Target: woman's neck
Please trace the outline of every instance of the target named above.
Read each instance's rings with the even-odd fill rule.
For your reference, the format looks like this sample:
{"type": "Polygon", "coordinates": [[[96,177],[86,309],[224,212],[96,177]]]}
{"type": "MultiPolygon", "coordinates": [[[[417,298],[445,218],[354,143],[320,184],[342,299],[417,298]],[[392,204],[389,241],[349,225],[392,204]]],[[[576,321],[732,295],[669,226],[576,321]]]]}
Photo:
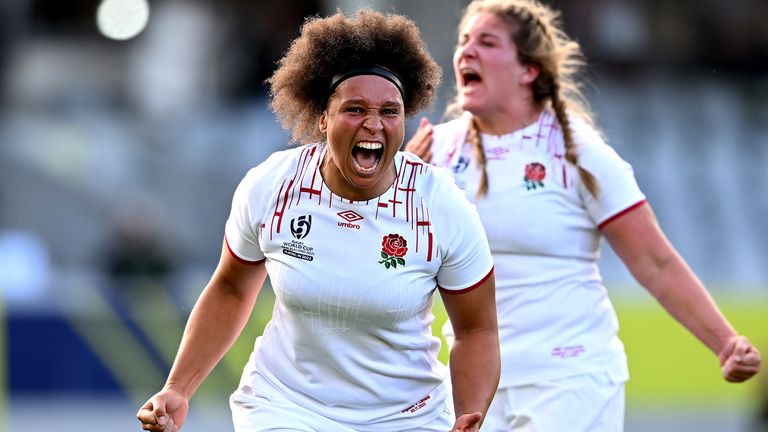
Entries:
{"type": "Polygon", "coordinates": [[[497,110],[480,113],[472,113],[480,132],[491,135],[504,135],[524,128],[536,122],[541,114],[543,108],[534,104],[528,104],[520,106],[515,106],[505,110],[497,110]]]}

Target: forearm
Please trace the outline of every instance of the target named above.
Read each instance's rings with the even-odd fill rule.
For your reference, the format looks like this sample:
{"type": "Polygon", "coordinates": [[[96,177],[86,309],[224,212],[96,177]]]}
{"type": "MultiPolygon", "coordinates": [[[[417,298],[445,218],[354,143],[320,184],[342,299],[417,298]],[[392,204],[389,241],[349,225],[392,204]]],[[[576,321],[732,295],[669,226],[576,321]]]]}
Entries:
{"type": "Polygon", "coordinates": [[[736,333],[719,310],[703,285],[663,234],[648,204],[634,209],[603,227],[603,233],[617,254],[621,258],[637,281],[652,294],[666,310],[695,336],[718,355],[729,339],[733,337],[736,333]]]}
{"type": "Polygon", "coordinates": [[[450,353],[450,367],[456,416],[475,412],[479,412],[485,415],[498,385],[500,373],[500,359],[497,328],[472,330],[462,335],[457,334],[455,341],[450,353]]]}
{"type": "Polygon", "coordinates": [[[204,291],[193,309],[185,329],[177,356],[166,383],[166,388],[174,388],[189,399],[235,341],[241,332],[248,320],[255,301],[255,295],[251,297],[236,296],[219,285],[210,284],[204,291]]]}
{"type": "Polygon", "coordinates": [[[637,277],[639,281],[673,317],[716,354],[720,352],[728,340],[737,334],[721,312],[704,286],[679,255],[673,253],[651,274],[637,277]]]}

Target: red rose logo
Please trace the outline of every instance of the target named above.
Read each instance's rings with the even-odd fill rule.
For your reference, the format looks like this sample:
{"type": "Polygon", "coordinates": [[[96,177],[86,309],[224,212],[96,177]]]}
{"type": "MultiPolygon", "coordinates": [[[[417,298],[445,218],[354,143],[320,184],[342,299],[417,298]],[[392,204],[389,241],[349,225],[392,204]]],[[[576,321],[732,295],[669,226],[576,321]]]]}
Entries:
{"type": "Polygon", "coordinates": [[[546,176],[546,169],[543,164],[537,162],[533,162],[526,165],[525,169],[524,182],[524,186],[528,190],[535,189],[538,187],[544,187],[543,181],[546,176]]]}
{"type": "Polygon", "coordinates": [[[407,241],[401,236],[397,234],[390,234],[384,237],[382,243],[382,251],[386,253],[391,256],[398,257],[403,257],[407,251],[407,241]]]}
{"type": "Polygon", "coordinates": [[[525,168],[525,175],[527,179],[532,181],[541,182],[546,176],[546,170],[544,166],[540,163],[535,162],[528,164],[525,168]]]}
{"type": "Polygon", "coordinates": [[[391,267],[396,268],[398,264],[401,265],[405,265],[405,261],[403,258],[407,252],[407,242],[400,234],[390,234],[383,237],[381,254],[382,260],[377,262],[384,265],[388,269],[391,267]]]}

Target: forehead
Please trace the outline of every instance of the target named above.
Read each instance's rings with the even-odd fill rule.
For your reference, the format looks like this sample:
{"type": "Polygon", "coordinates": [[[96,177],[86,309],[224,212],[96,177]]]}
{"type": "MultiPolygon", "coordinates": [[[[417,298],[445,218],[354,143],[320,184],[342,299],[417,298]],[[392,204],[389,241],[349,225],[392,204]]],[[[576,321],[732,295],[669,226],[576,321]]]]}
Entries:
{"type": "Polygon", "coordinates": [[[402,105],[403,101],[401,93],[394,84],[385,78],[374,75],[358,75],[344,80],[335,90],[334,96],[342,102],[352,100],[360,100],[368,103],[377,105],[390,104],[397,104],[402,105]]]}
{"type": "Polygon", "coordinates": [[[500,36],[505,36],[506,40],[511,30],[505,21],[491,12],[481,11],[472,15],[465,20],[461,29],[460,34],[481,34],[485,33],[500,36]]]}

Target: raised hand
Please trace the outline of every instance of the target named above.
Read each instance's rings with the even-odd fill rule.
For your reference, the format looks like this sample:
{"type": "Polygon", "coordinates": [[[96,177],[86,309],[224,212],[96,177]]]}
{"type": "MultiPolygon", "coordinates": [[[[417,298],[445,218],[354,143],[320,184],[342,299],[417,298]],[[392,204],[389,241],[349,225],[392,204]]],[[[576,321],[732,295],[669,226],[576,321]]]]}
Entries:
{"type": "Polygon", "coordinates": [[[742,382],[750,378],[759,372],[761,365],[761,357],[760,353],[749,341],[745,336],[734,336],[728,342],[719,354],[719,358],[723,377],[730,382],[742,382]]]}
{"type": "Polygon", "coordinates": [[[185,420],[188,410],[188,400],[178,392],[172,389],[164,389],[153,396],[140,408],[136,415],[141,424],[143,430],[155,432],[178,432],[185,420]]]}
{"type": "Polygon", "coordinates": [[[476,412],[469,414],[465,414],[458,417],[453,427],[450,432],[479,432],[480,428],[481,421],[483,416],[480,412],[476,412]]]}

